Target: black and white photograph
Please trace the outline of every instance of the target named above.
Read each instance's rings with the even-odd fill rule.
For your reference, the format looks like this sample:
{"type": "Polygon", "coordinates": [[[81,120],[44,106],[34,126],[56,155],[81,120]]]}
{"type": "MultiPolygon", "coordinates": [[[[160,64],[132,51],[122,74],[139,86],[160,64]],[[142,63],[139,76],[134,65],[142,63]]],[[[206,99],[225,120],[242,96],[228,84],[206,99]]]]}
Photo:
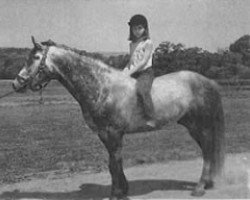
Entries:
{"type": "Polygon", "coordinates": [[[0,0],[0,200],[95,200],[108,199],[112,200],[147,199],[250,199],[250,0],[0,0]]]}

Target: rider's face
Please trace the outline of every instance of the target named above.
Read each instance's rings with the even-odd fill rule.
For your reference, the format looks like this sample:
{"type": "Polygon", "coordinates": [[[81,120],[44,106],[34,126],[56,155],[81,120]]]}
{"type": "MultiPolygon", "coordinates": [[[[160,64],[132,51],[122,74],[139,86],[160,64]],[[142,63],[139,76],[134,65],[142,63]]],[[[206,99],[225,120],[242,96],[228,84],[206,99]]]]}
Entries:
{"type": "Polygon", "coordinates": [[[137,39],[141,38],[145,30],[145,28],[141,25],[134,25],[136,26],[132,26],[132,31],[134,35],[137,39]]]}

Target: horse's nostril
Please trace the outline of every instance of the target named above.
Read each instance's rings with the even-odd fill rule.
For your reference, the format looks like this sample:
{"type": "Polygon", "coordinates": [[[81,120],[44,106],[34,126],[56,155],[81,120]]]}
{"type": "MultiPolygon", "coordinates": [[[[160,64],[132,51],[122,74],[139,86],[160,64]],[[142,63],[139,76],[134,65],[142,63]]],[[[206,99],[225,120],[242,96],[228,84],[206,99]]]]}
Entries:
{"type": "Polygon", "coordinates": [[[21,85],[18,81],[15,80],[12,84],[12,88],[13,88],[15,92],[21,93],[25,92],[26,88],[26,86],[25,85],[21,85]]]}
{"type": "Polygon", "coordinates": [[[15,82],[12,83],[12,87],[16,92],[18,89],[16,85],[15,82]]]}

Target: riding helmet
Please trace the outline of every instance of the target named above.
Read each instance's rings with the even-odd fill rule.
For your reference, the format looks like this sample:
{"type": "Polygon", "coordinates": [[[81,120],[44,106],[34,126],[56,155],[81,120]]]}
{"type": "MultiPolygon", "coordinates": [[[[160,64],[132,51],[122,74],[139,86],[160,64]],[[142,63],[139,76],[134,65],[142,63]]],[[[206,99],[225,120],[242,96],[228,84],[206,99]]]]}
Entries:
{"type": "Polygon", "coordinates": [[[148,27],[148,23],[146,17],[142,16],[144,15],[136,14],[138,15],[134,15],[130,20],[128,23],[129,26],[134,26],[141,25],[145,28],[147,29],[148,27]]]}

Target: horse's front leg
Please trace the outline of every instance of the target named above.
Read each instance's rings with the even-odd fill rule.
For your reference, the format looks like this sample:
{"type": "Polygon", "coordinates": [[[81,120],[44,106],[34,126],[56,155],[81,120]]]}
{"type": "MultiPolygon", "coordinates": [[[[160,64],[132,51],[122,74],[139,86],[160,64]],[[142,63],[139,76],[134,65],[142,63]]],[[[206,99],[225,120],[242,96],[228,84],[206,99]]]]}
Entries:
{"type": "Polygon", "coordinates": [[[124,174],[123,170],[122,161],[122,157],[121,153],[122,149],[122,143],[123,133],[113,131],[110,131],[106,132],[101,132],[99,133],[99,137],[104,144],[108,151],[109,155],[109,168],[112,180],[112,184],[111,195],[110,199],[126,199],[128,192],[128,183],[124,174]]]}

